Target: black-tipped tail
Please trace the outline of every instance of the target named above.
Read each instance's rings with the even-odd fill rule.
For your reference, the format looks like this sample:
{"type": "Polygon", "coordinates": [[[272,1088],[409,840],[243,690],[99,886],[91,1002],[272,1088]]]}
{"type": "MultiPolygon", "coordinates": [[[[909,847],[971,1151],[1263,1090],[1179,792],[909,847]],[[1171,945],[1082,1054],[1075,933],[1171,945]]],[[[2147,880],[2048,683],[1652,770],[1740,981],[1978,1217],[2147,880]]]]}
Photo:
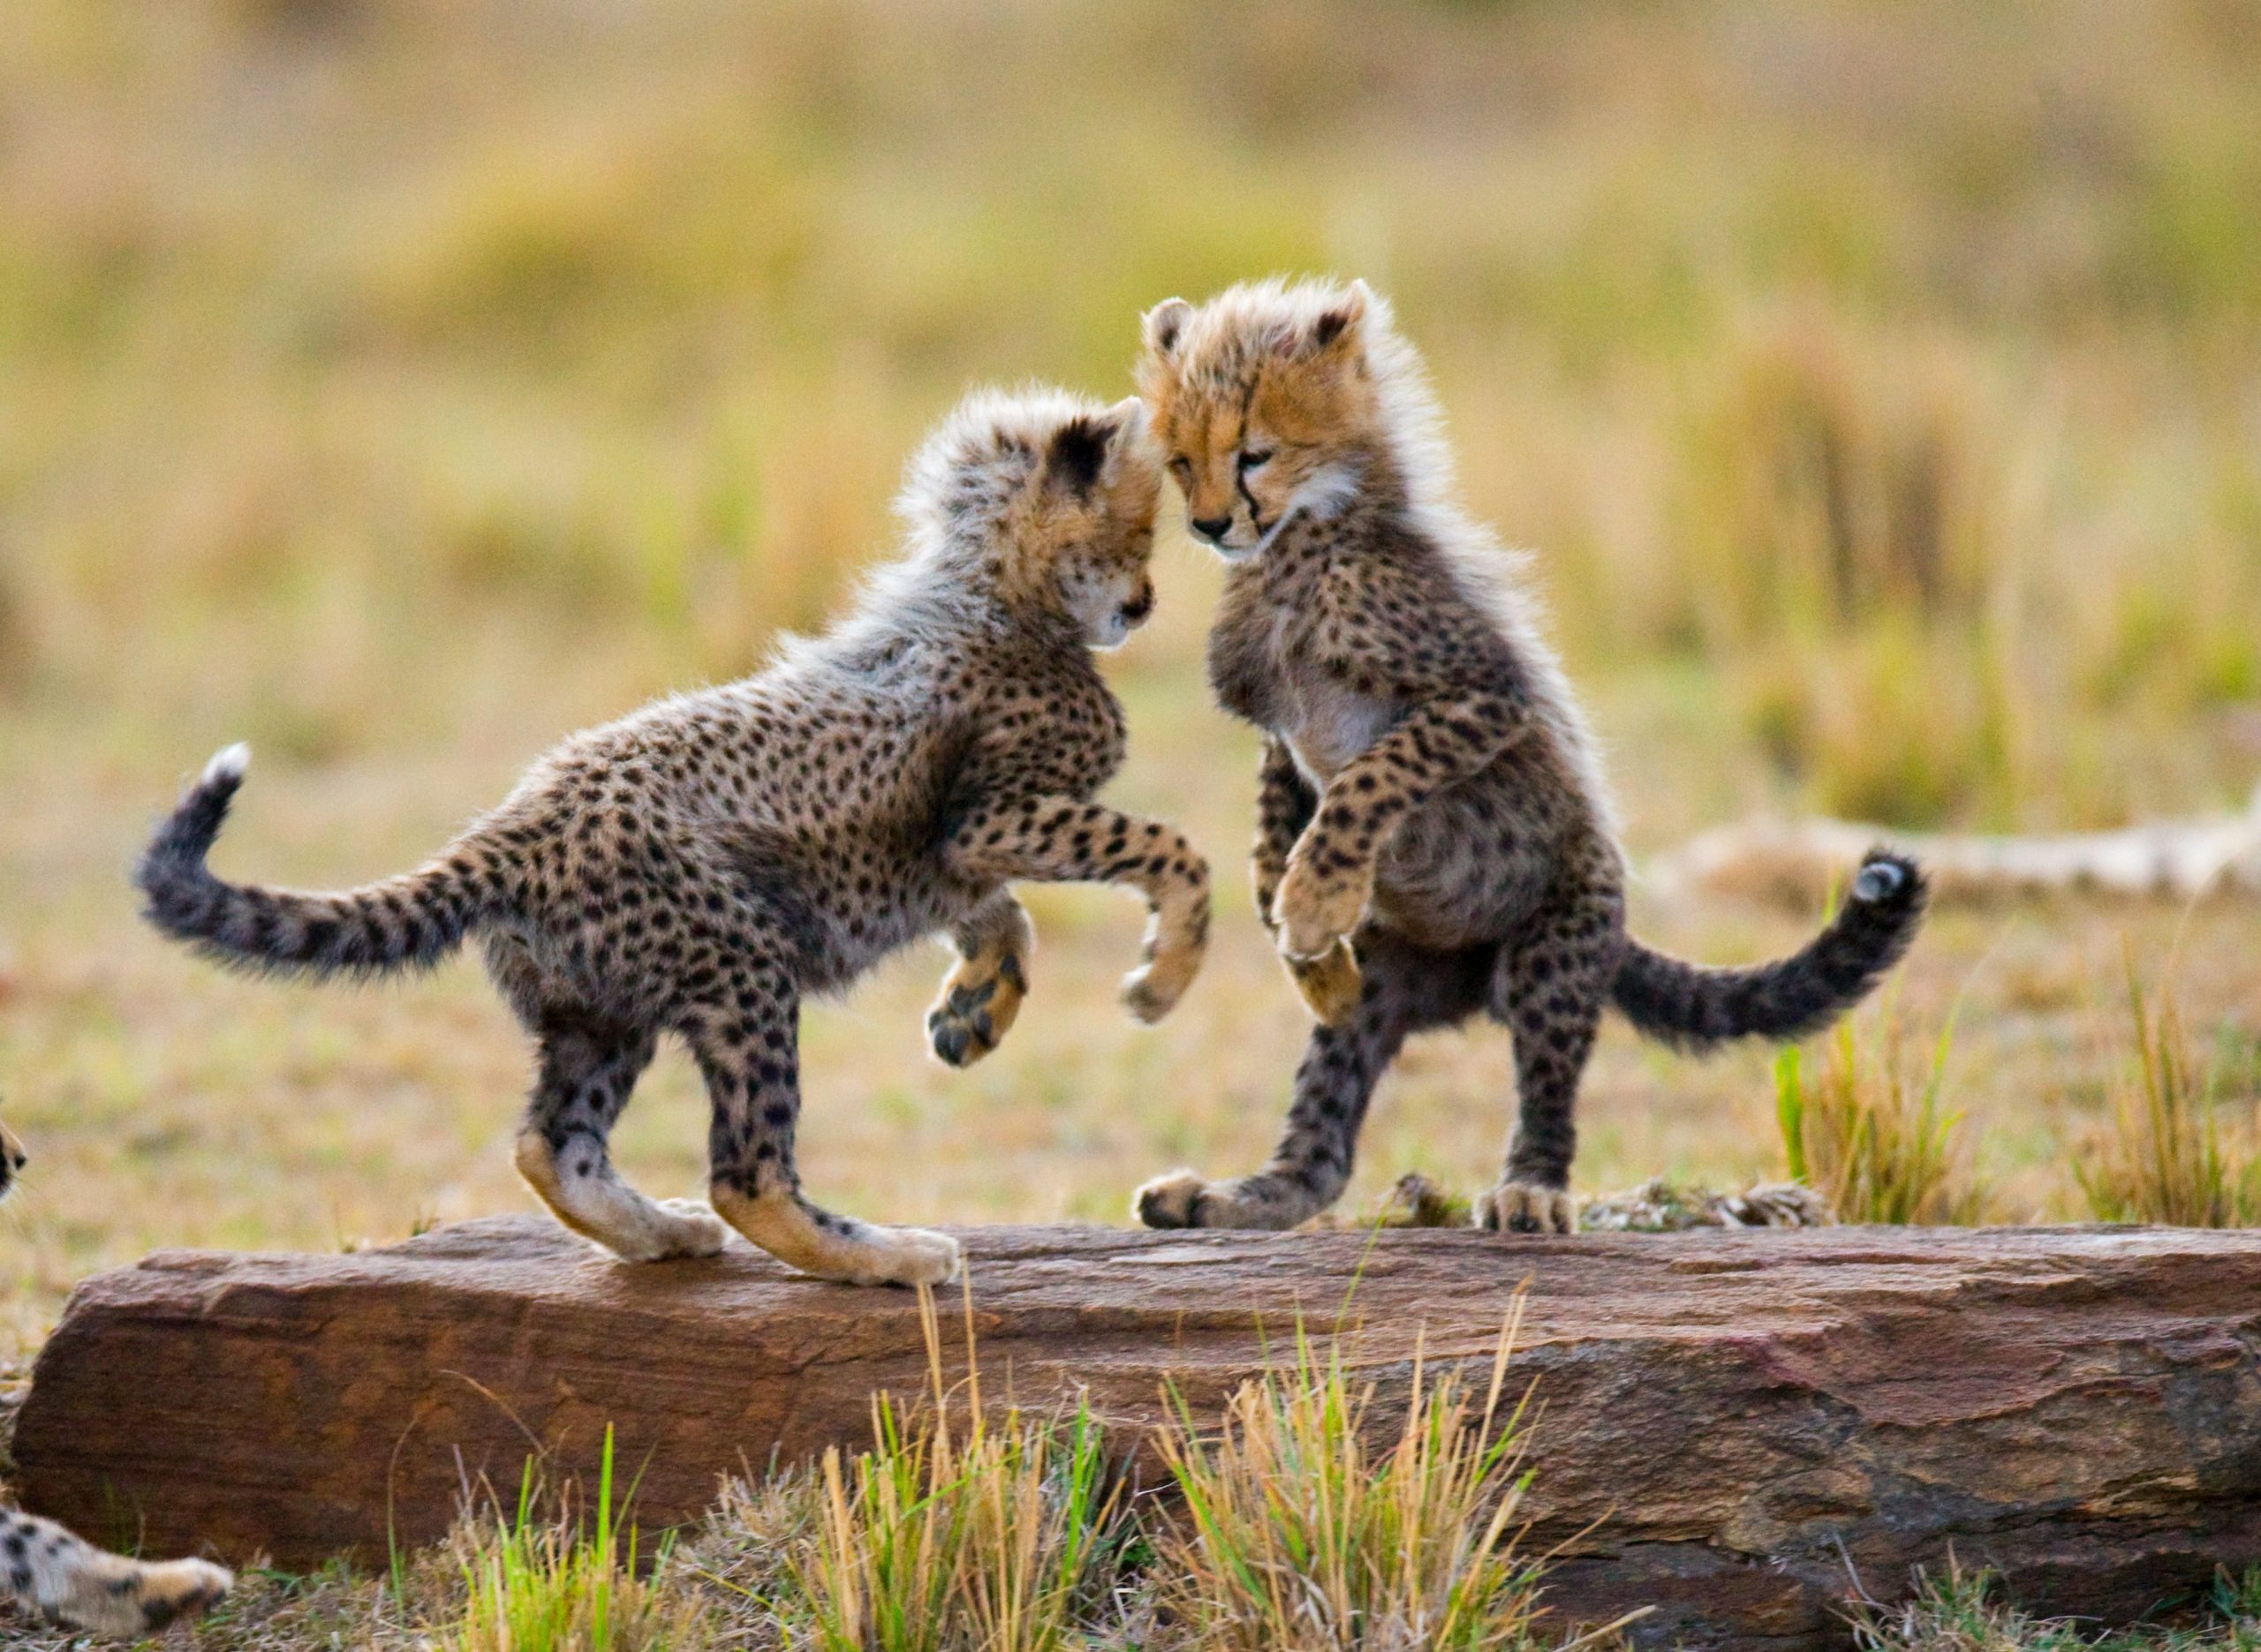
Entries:
{"type": "Polygon", "coordinates": [[[1715,969],[1689,964],[1629,940],[1612,992],[1614,1004],[1642,1032],[1682,1047],[1703,1048],[1751,1035],[1788,1041],[1821,1029],[1860,1000],[1904,954],[1921,922],[1928,895],[1927,879],[1913,859],[1876,849],[1863,860],[1842,908],[1810,945],[1787,959],[1748,969],[1715,969]]]}
{"type": "Polygon", "coordinates": [[[374,973],[431,966],[457,946],[480,917],[492,889],[477,854],[462,847],[448,859],[384,882],[337,894],[312,894],[228,884],[213,875],[205,863],[249,764],[248,748],[236,744],[216,755],[156,832],[136,869],[134,881],[145,896],[145,917],[160,930],[225,965],[250,970],[291,974],[374,973]]]}

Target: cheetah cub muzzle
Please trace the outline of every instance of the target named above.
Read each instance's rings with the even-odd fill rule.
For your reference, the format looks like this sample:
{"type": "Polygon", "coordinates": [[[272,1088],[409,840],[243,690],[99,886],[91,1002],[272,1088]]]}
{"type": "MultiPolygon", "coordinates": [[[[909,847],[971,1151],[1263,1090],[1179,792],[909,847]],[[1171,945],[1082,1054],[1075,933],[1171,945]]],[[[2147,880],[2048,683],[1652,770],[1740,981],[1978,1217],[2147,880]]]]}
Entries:
{"type": "Polygon", "coordinates": [[[205,864],[247,760],[241,747],[220,753],[157,833],[137,872],[154,924],[223,963],[276,974],[354,977],[428,966],[476,934],[491,977],[537,1045],[539,1074],[515,1156],[520,1173],[561,1221],[626,1260],[713,1254],[731,1229],[807,1273],[856,1283],[938,1284],[958,1271],[959,1246],[942,1233],[875,1226],[828,1213],[803,1196],[793,1150],[800,1104],[796,1032],[805,997],[843,989],[879,959],[923,935],[946,936],[958,957],[926,1022],[933,1052],[952,1066],[980,1060],[1006,1034],[1029,987],[1032,931],[1013,881],[1097,881],[1129,886],[1151,909],[1143,962],[1123,984],[1127,1007],[1146,1022],[1165,1015],[1194,977],[1206,944],[1207,866],[1181,832],[1093,801],[1124,756],[1124,720],[1092,655],[1124,639],[1152,611],[1150,555],[1160,473],[1136,399],[1108,407],[1055,392],[972,396],[913,458],[900,502],[908,547],[873,578],[852,615],[820,638],[790,641],[759,675],[663,702],[570,740],[538,763],[505,802],[419,871],[345,894],[306,894],[222,882],[205,864]],[[688,1044],[711,1098],[710,1204],[647,1199],[615,1173],[608,1136],[663,1033],[688,1044]]]}
{"type": "MultiPolygon", "coordinates": [[[[198,1558],[147,1563],[98,1550],[53,1521],[0,1507],[0,1599],[13,1600],[48,1621],[93,1633],[120,1636],[152,1634],[177,1619],[200,1614],[224,1597],[234,1580],[228,1569],[198,1558]]],[[[27,1158],[19,1140],[0,1123],[0,1202],[4,1202],[26,1166],[27,1158]]]]}
{"type": "Polygon", "coordinates": [[[1215,1182],[1183,1171],[1140,1189],[1137,1211],[1153,1226],[1289,1227],[1331,1204],[1343,1188],[1372,1087],[1410,1034],[1487,1015],[1512,1030],[1519,1113],[1502,1175],[1477,1207],[1483,1226],[1516,1231],[1570,1232],[1574,1098],[1605,1006],[1614,1006],[1644,1032],[1687,1048],[1746,1036],[1792,1038],[1823,1026],[1860,999],[1906,949],[1924,909],[1924,880],[1912,861],[1872,853],[1834,920],[1801,953],[1758,969],[1709,969],[1657,954],[1625,933],[1622,862],[1597,751],[1525,590],[1521,563],[1460,509],[1425,371],[1381,299],[1363,285],[1240,285],[1200,306],[1169,299],[1147,315],[1139,381],[1194,532],[1230,565],[1208,644],[1208,676],[1223,706],[1263,731],[1254,876],[1257,906],[1318,1026],[1297,1075],[1288,1126],[1271,1163],[1252,1175],[1215,1182]]]}

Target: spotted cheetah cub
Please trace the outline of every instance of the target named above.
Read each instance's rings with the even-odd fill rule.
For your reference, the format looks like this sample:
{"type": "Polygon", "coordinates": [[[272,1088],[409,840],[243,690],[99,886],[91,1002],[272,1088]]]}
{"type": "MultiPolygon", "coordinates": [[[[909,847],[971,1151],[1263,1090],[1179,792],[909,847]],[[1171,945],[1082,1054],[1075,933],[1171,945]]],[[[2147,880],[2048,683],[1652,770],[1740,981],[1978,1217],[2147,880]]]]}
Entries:
{"type": "Polygon", "coordinates": [[[1409,1034],[1487,1014],[1512,1030],[1521,1111],[1502,1178],[1477,1209],[1485,1227],[1571,1232],[1575,1093],[1606,1003],[1652,1036],[1690,1048],[1748,1035],[1792,1038],[1826,1023],[1859,999],[1902,953],[1921,917],[1925,885],[1912,862],[1872,852],[1841,913],[1804,952],[1765,968],[1709,970],[1659,955],[1625,934],[1622,863],[1594,745],[1510,559],[1456,503],[1436,411],[1417,357],[1367,287],[1268,283],[1236,287],[1199,308],[1172,298],[1147,315],[1139,382],[1195,532],[1230,565],[1209,642],[1208,675],[1223,706],[1264,731],[1254,877],[1258,906],[1320,1025],[1299,1069],[1284,1140],[1261,1172],[1220,1183],[1178,1172],[1139,1190],[1138,1212],[1151,1226],[1288,1227],[1327,1207],[1343,1188],[1372,1086],[1409,1034]]]}
{"type": "MultiPolygon", "coordinates": [[[[200,1613],[222,1599],[233,1583],[231,1572],[197,1558],[147,1563],[96,1550],[52,1521],[0,1507],[0,1598],[13,1600],[50,1621],[95,1633],[122,1636],[153,1633],[178,1618],[200,1613]]],[[[0,1203],[7,1200],[26,1165],[27,1158],[18,1139],[0,1122],[0,1203]]]]}
{"type": "Polygon", "coordinates": [[[568,741],[537,764],[508,800],[419,871],[342,894],[302,894],[221,882],[204,864],[246,766],[241,747],[219,754],[156,835],[138,871],[152,921],[223,963],[277,973],[358,976],[431,964],[476,932],[492,978],[539,1046],[539,1073],[515,1160],[558,1219],[629,1261],[714,1254],[730,1226],[779,1258],[817,1277],[860,1283],[938,1283],[956,1276],[959,1247],[942,1233],[872,1226],[824,1211],[803,1196],[794,1164],[798,1009],[806,995],[839,991],[884,955],[924,935],[946,934],[960,956],[928,1021],[932,1048],[953,1066],[977,1060],[1005,1033],[1025,992],[1032,932],[1011,880],[1101,881],[1135,887],[1152,908],[1144,964],[1124,982],[1128,1008],[1148,1022],[1166,1014],[1195,976],[1207,937],[1207,866],[1180,832],[1092,801],[1124,756],[1124,720],[1091,654],[1121,643],[1150,613],[1152,524],[1161,479],[1135,397],[1112,408],[1041,392],[976,395],[952,414],[911,463],[902,499],[909,553],[874,578],[856,613],[820,639],[794,641],[759,675],[665,701],[568,741]],[[608,1159],[607,1138],[663,1031],[687,1043],[711,1097],[710,1202],[655,1203],[624,1183],[608,1159]]]}

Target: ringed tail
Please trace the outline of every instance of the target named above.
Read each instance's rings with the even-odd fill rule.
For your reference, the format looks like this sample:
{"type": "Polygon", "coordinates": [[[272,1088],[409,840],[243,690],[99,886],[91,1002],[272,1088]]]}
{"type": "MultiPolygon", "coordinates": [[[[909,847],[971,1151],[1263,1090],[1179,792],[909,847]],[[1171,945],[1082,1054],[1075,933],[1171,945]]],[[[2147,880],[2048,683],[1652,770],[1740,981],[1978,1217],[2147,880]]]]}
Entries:
{"type": "Polygon", "coordinates": [[[1682,1048],[1700,1050],[1743,1036],[1791,1041],[1824,1028],[1857,1003],[1903,955],[1920,924],[1928,897],[1928,882],[1917,864],[1909,857],[1875,848],[1864,857],[1841,909],[1804,949],[1773,963],[1740,969],[1706,968],[1671,958],[1629,939],[1612,987],[1613,1002],[1642,1032],[1682,1048]]]}
{"type": "Polygon", "coordinates": [[[224,965],[253,972],[314,976],[367,975],[433,966],[454,949],[488,911],[502,891],[486,857],[468,844],[415,871],[344,892],[313,893],[227,883],[211,873],[205,862],[249,766],[249,747],[238,743],[216,753],[155,833],[135,869],[134,881],[145,897],[144,916],[160,930],[224,965]]]}

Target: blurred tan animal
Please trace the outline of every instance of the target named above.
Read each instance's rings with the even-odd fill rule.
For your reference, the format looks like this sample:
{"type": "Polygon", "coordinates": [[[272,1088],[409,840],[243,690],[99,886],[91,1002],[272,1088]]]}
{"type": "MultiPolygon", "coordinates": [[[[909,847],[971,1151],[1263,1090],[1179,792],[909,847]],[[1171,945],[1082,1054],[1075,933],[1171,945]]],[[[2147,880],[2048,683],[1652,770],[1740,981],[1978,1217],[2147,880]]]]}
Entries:
{"type": "Polygon", "coordinates": [[[1123,984],[1128,1008],[1152,1022],[1175,1005],[1202,961],[1209,915],[1206,862],[1176,829],[1093,801],[1124,758],[1124,716],[1092,660],[1146,620],[1154,600],[1149,567],[1160,471],[1135,398],[1110,407],[1055,391],[970,396],[914,457],[900,507],[911,530],[908,554],[874,579],[858,612],[820,638],[794,641],[758,675],[664,701],[568,741],[537,764],[509,799],[420,871],[344,894],[310,894],[223,882],[205,864],[248,761],[243,747],[220,753],[158,832],[137,873],[152,923],[209,957],[253,972],[350,978],[431,965],[476,933],[491,977],[539,1047],[539,1075],[516,1153],[519,1172],[563,1223],[631,1262],[715,1254],[731,1229],[804,1272],[852,1283],[937,1284],[957,1274],[960,1248],[947,1234],[852,1221],[805,1197],[793,1152],[800,1102],[798,1034],[803,997],[841,991],[884,956],[926,935],[947,935],[961,956],[927,1022],[933,1050],[959,1066],[993,1048],[1021,1004],[1033,930],[1009,886],[1014,879],[1105,882],[1136,888],[1152,910],[1144,962],[1123,984]],[[689,1045],[710,1093],[710,1203],[652,1201],[616,1175],[608,1137],[664,1032],[689,1045]]]}
{"type": "MultiPolygon", "coordinates": [[[[147,1563],[99,1550],[53,1521],[0,1506],[0,1592],[54,1622],[95,1633],[124,1636],[153,1633],[179,1618],[199,1614],[223,1597],[234,1581],[229,1570],[197,1558],[147,1563]]],[[[0,1122],[0,1202],[11,1193],[28,1161],[19,1138],[0,1122]]]]}
{"type": "MultiPolygon", "coordinates": [[[[2243,814],[2159,821],[2110,832],[2042,835],[1894,834],[1927,868],[1937,900],[1970,901],[2055,892],[2189,900],[2212,894],[2261,898],[2261,787],[2243,814]]],[[[1646,870],[1649,885],[1666,896],[1699,890],[1803,905],[1846,879],[1881,829],[1825,818],[1794,821],[1758,818],[1715,828],[1652,860],[1646,870]]]]}

